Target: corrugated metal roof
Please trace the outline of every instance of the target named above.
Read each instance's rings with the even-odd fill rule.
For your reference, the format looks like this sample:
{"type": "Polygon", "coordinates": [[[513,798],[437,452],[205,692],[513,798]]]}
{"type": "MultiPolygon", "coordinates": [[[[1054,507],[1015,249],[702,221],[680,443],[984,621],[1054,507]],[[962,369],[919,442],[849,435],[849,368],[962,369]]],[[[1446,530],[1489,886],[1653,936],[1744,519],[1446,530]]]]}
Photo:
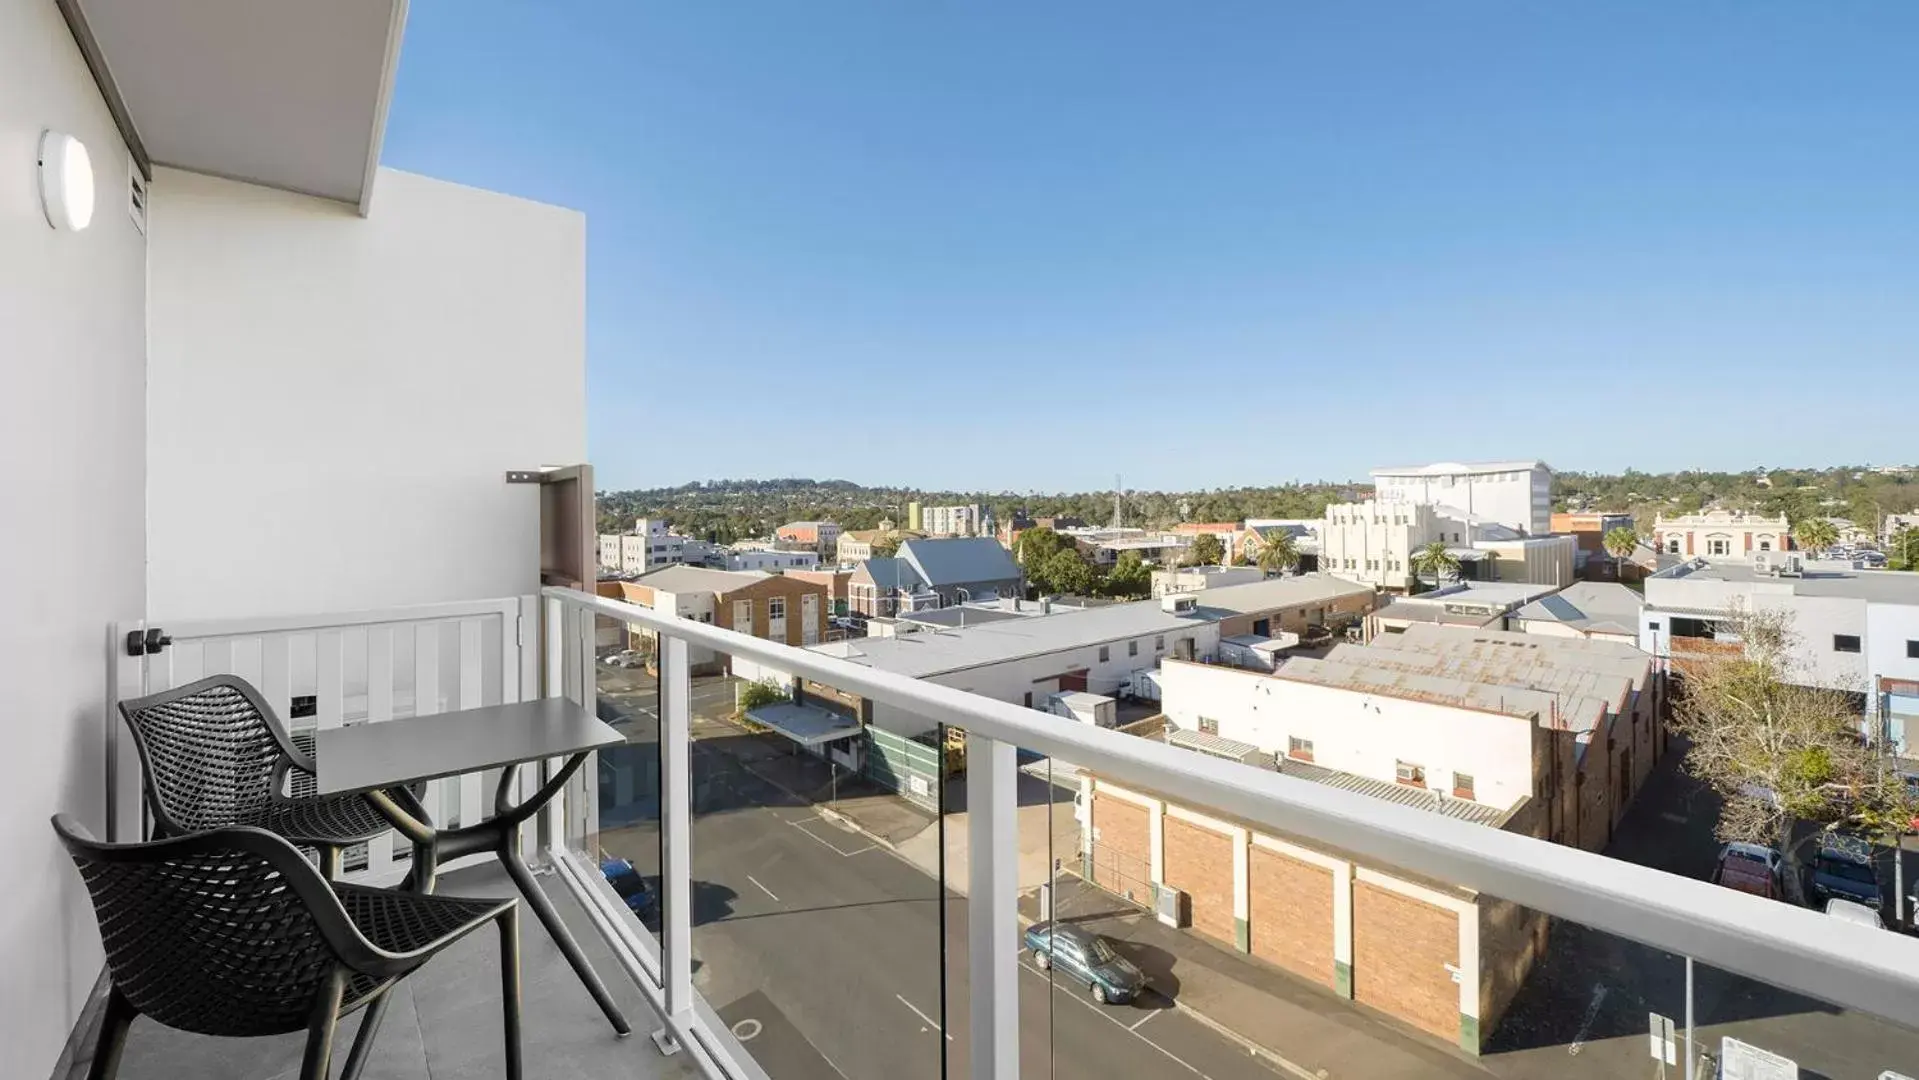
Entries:
{"type": "Polygon", "coordinates": [[[637,583],[670,593],[703,592],[724,594],[768,578],[770,575],[760,571],[728,571],[681,565],[674,565],[648,573],[636,579],[637,583]]]}
{"type": "Polygon", "coordinates": [[[1240,762],[1264,764],[1269,763],[1274,757],[1253,744],[1241,742],[1194,730],[1172,728],[1166,731],[1165,741],[1170,745],[1240,762]]]}
{"type": "Polygon", "coordinates": [[[1326,602],[1347,596],[1374,593],[1373,587],[1341,579],[1326,573],[1311,573],[1303,575],[1203,589],[1196,594],[1200,605],[1240,614],[1326,602]]]}
{"type": "Polygon", "coordinates": [[[911,565],[928,584],[939,587],[985,582],[1018,581],[1021,577],[1021,571],[1006,548],[995,539],[987,537],[961,537],[905,541],[900,547],[898,557],[911,565]]]}
{"type": "Polygon", "coordinates": [[[1278,763],[1278,771],[1286,775],[1365,795],[1481,825],[1493,825],[1504,816],[1505,810],[1468,800],[1448,797],[1432,789],[1372,779],[1282,757],[1278,763]]]}

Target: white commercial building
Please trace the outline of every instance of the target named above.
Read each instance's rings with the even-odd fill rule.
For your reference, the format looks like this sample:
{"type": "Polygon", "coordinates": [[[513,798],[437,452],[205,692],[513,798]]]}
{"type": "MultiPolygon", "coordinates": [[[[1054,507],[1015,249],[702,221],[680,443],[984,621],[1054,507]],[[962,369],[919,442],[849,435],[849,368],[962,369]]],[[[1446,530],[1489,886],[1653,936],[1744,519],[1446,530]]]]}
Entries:
{"type": "Polygon", "coordinates": [[[1374,469],[1372,475],[1376,488],[1375,500],[1381,503],[1427,503],[1459,508],[1471,519],[1496,522],[1529,535],[1540,536],[1550,532],[1552,471],[1545,463],[1534,460],[1475,463],[1442,463],[1415,467],[1374,469]]]}
{"type": "Polygon", "coordinates": [[[1785,551],[1791,547],[1789,522],[1784,515],[1772,517],[1721,509],[1697,514],[1668,517],[1662,514],[1656,517],[1653,531],[1654,549],[1660,552],[1698,558],[1725,559],[1745,559],[1758,552],[1785,551]]]}
{"type": "Polygon", "coordinates": [[[665,521],[660,519],[638,518],[631,533],[599,534],[599,562],[602,567],[626,573],[643,573],[659,567],[685,562],[684,538],[670,532],[665,521]]]}
{"type": "MultiPolygon", "coordinates": [[[[1111,695],[1130,685],[1133,672],[1152,669],[1168,658],[1215,659],[1218,651],[1220,613],[1196,607],[1188,597],[1068,610],[1053,609],[1050,614],[895,636],[825,644],[817,648],[860,664],[1036,709],[1045,709],[1053,694],[1074,691],[1111,695]]],[[[880,705],[872,718],[881,728],[906,737],[931,729],[933,722],[880,705]]]]}
{"type": "Polygon", "coordinates": [[[920,508],[920,521],[918,528],[930,536],[939,537],[950,536],[969,537],[981,535],[983,509],[977,504],[945,506],[924,506],[920,508]]]}
{"type": "Polygon", "coordinates": [[[1889,735],[1901,754],[1913,753],[1908,734],[1919,735],[1919,702],[1919,573],[1853,570],[1841,564],[1776,554],[1747,562],[1694,560],[1647,577],[1640,647],[1662,658],[1725,648],[1714,644],[1728,632],[1727,617],[1736,610],[1780,610],[1790,614],[1790,630],[1796,640],[1791,660],[1797,682],[1863,695],[1871,728],[1883,710],[1889,735]]]}
{"type": "Polygon", "coordinates": [[[1534,792],[1535,761],[1549,757],[1537,718],[1551,709],[1549,695],[1512,689],[1503,696],[1461,683],[1433,679],[1458,697],[1423,700],[1307,681],[1287,674],[1298,664],[1302,672],[1318,661],[1292,660],[1271,675],[1214,665],[1168,662],[1159,675],[1164,712],[1173,727],[1250,745],[1276,757],[1464,799],[1503,811],[1534,792]]]}
{"type": "Polygon", "coordinates": [[[1453,507],[1419,502],[1375,501],[1331,505],[1319,529],[1319,569],[1376,587],[1401,591],[1410,589],[1418,578],[1413,565],[1413,555],[1433,542],[1441,542],[1460,564],[1460,578],[1560,586],[1573,581],[1577,539],[1571,536],[1525,535],[1507,524],[1467,514],[1453,507]]]}
{"type": "Polygon", "coordinates": [[[719,549],[715,554],[721,564],[712,568],[733,571],[777,571],[793,569],[816,569],[819,565],[819,555],[812,551],[796,551],[756,548],[744,550],[719,549]]]}

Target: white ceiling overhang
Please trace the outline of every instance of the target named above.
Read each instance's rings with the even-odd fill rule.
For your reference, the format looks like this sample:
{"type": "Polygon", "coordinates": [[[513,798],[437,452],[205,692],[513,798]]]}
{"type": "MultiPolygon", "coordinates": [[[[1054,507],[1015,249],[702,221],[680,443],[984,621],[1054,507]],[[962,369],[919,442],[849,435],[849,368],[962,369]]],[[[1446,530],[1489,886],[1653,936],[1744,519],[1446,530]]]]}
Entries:
{"type": "Polygon", "coordinates": [[[141,168],[170,166],[343,202],[365,212],[385,126],[406,14],[406,0],[57,0],[141,168]]]}

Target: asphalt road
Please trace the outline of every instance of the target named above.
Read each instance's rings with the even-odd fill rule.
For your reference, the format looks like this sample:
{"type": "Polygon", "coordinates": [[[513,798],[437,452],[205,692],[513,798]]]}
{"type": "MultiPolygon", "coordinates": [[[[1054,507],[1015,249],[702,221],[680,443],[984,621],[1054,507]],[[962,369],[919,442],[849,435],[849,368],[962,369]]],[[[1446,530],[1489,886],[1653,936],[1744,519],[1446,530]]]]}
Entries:
{"type": "MultiPolygon", "coordinates": [[[[869,1080],[966,1074],[968,1056],[966,901],[893,853],[838,824],[751,773],[725,751],[695,741],[693,842],[695,984],[775,1080],[869,1080]],[[945,1028],[942,1032],[940,908],[946,907],[945,1028]]],[[[1021,1072],[1038,1077],[1186,1076],[1221,1079],[1277,1076],[1272,1068],[1156,996],[1136,1006],[1096,1006],[1081,987],[1058,986],[1021,957],[1021,1072]]],[[[601,846],[644,867],[657,864],[657,836],[645,824],[601,833],[601,846]]]]}

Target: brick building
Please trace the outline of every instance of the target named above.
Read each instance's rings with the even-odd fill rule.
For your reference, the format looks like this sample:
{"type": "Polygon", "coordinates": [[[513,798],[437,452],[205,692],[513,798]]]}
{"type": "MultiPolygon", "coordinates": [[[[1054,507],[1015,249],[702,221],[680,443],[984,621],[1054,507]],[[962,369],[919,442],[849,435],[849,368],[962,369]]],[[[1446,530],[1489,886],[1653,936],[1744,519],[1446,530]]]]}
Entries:
{"type": "MultiPolygon", "coordinates": [[[[1418,625],[1368,646],[1336,645],[1323,660],[1295,658],[1271,675],[1172,660],[1162,663],[1160,681],[1169,743],[1494,828],[1593,850],[1602,849],[1663,750],[1650,657],[1619,642],[1418,625]]],[[[1546,918],[1497,898],[1308,846],[1198,807],[1176,805],[1150,792],[1120,788],[1094,776],[1082,780],[1081,870],[1090,881],[1146,907],[1165,889],[1178,889],[1191,930],[1478,1053],[1546,942],[1546,918]]]]}
{"type": "MultiPolygon", "coordinates": [[[[662,569],[620,585],[626,600],[662,613],[715,625],[794,646],[817,644],[824,639],[830,601],[827,586],[783,575],[677,566],[662,569]]],[[[730,671],[731,658],[691,645],[689,658],[698,673],[730,671]]],[[[639,632],[639,637],[650,638],[650,633],[639,632]]]]}
{"type": "MultiPolygon", "coordinates": [[[[1470,1052],[1479,1053],[1548,940],[1547,917],[1511,902],[1311,847],[1232,818],[1177,804],[1153,792],[1120,786],[1083,772],[1081,871],[1085,878],[1144,907],[1156,906],[1160,889],[1179,890],[1188,927],[1217,944],[1266,961],[1337,996],[1367,1005],[1470,1052]]],[[[1491,828],[1532,832],[1529,798],[1504,811],[1434,796],[1422,805],[1491,828]]],[[[1368,791],[1363,779],[1320,769],[1320,781],[1368,791]]]]}

